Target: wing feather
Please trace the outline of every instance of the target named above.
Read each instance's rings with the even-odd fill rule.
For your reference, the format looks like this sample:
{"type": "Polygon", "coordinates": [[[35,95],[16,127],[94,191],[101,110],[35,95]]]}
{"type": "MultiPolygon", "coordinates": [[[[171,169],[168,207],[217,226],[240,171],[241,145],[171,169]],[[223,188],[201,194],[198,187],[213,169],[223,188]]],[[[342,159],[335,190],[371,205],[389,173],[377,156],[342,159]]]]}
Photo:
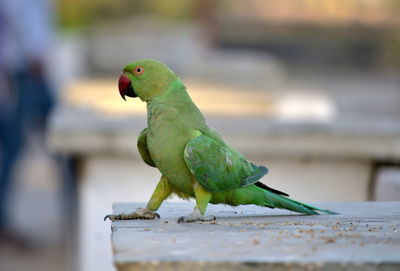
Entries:
{"type": "Polygon", "coordinates": [[[237,151],[219,140],[214,139],[199,132],[199,135],[188,142],[184,151],[184,159],[190,171],[204,188],[211,192],[220,192],[234,189],[250,185],[255,183],[269,171],[264,167],[259,167],[251,163],[242,155],[237,151]]]}
{"type": "Polygon", "coordinates": [[[139,152],[144,162],[150,166],[155,167],[156,167],[155,163],[153,161],[147,146],[147,128],[145,128],[140,134],[138,138],[137,145],[139,152]]]}

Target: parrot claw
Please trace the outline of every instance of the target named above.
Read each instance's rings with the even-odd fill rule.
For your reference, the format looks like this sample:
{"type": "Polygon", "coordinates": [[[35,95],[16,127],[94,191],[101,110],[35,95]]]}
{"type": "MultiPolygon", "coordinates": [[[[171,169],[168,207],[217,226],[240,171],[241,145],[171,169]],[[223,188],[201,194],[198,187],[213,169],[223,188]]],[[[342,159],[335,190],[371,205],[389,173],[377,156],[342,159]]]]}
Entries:
{"type": "Polygon", "coordinates": [[[106,221],[108,219],[110,219],[112,222],[112,215],[106,215],[103,220],[106,221]]]}
{"type": "Polygon", "coordinates": [[[110,219],[111,221],[120,220],[125,220],[144,219],[159,219],[160,217],[160,215],[159,214],[145,208],[139,208],[138,211],[127,214],[123,213],[115,215],[111,214],[104,217],[104,221],[107,221],[105,220],[110,219]]]}

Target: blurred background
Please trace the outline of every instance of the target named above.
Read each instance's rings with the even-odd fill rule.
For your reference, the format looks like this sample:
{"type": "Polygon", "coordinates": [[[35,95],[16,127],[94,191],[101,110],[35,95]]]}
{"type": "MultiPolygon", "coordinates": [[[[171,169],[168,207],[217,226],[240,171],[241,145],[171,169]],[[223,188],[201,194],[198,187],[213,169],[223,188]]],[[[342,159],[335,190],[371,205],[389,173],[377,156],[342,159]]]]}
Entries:
{"type": "Polygon", "coordinates": [[[111,210],[113,202],[146,202],[158,181],[159,173],[142,162],[136,150],[136,137],[146,125],[145,104],[136,99],[122,100],[117,90],[117,79],[124,65],[137,59],[150,58],[163,61],[181,76],[195,102],[205,115],[209,123],[232,145],[254,162],[270,167],[270,173],[262,181],[303,201],[339,201],[400,200],[400,2],[396,0],[248,0],[210,0],[196,1],[174,0],[143,1],[129,0],[0,0],[0,270],[113,270],[109,223],[102,220],[111,210]]]}

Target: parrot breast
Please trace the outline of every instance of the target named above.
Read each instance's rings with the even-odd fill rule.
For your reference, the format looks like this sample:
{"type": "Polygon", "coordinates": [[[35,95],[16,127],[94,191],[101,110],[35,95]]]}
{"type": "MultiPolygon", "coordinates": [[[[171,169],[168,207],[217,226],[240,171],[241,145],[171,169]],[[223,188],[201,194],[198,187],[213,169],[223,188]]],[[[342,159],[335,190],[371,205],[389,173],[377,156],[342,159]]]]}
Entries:
{"type": "Polygon", "coordinates": [[[165,176],[172,187],[179,192],[184,194],[188,197],[193,197],[193,188],[194,178],[187,167],[183,157],[184,150],[187,143],[191,138],[193,128],[182,118],[177,118],[178,113],[175,108],[171,108],[163,106],[152,106],[148,106],[148,124],[147,145],[152,159],[159,170],[165,176]]]}

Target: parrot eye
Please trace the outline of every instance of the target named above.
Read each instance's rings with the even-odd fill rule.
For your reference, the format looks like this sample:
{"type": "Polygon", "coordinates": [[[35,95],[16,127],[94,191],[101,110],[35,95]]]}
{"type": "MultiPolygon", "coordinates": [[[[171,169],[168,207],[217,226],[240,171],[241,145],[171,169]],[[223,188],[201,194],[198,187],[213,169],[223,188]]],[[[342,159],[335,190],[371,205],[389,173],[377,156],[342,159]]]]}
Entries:
{"type": "Polygon", "coordinates": [[[136,75],[141,75],[144,71],[143,67],[139,66],[138,66],[134,69],[133,73],[136,75]]]}

